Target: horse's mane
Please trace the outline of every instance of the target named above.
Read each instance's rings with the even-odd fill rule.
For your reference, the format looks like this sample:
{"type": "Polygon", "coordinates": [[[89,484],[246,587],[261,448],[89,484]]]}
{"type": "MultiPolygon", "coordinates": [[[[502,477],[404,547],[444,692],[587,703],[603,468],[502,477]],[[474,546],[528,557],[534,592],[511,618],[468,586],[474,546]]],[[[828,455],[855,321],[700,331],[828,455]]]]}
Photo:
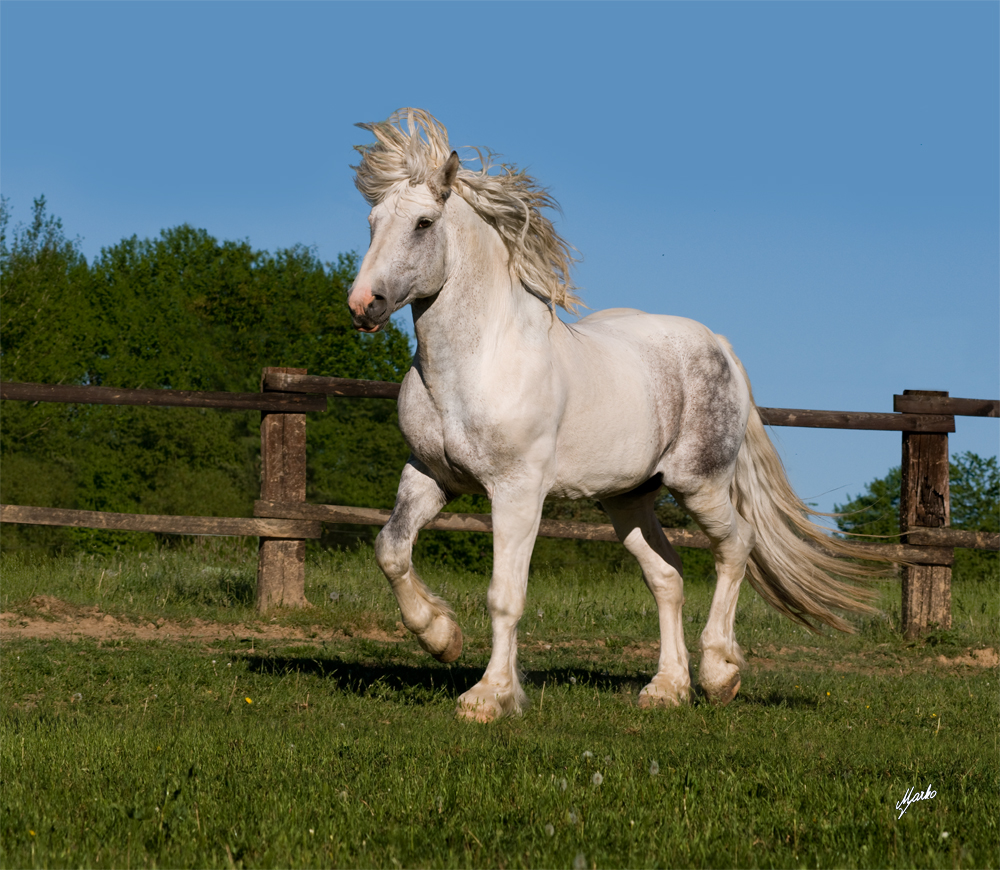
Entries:
{"type": "MultiPolygon", "coordinates": [[[[522,284],[531,292],[571,312],[582,304],[569,275],[575,259],[574,249],[558,235],[551,221],[540,212],[544,208],[558,208],[557,202],[526,173],[511,164],[499,164],[499,174],[490,174],[492,153],[487,150],[486,157],[476,147],[480,168],[477,172],[463,167],[458,172],[454,188],[483,219],[497,230],[504,242],[514,269],[522,284]]],[[[396,110],[386,121],[356,125],[373,133],[378,142],[354,147],[363,156],[356,170],[355,185],[372,207],[377,204],[401,181],[414,185],[427,182],[451,154],[446,128],[426,111],[412,108],[396,110]]]]}

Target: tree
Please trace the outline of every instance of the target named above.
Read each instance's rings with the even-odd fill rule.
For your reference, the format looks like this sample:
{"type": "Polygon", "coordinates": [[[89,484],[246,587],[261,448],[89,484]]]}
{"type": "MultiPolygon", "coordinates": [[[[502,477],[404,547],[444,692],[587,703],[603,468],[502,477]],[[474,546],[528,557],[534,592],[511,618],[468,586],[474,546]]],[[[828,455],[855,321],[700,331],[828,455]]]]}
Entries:
{"type": "MultiPolygon", "coordinates": [[[[3,302],[3,339],[0,355],[5,380],[201,390],[257,391],[262,366],[303,367],[316,374],[399,381],[410,365],[411,353],[407,336],[390,324],[382,334],[367,337],[352,330],[345,298],[358,263],[354,255],[342,255],[335,264],[322,264],[311,250],[300,246],[274,253],[254,250],[248,242],[218,241],[205,231],[186,225],[163,231],[157,239],[129,238],[103,250],[90,266],[41,198],[35,202],[32,223],[8,234],[9,212],[4,201],[0,218],[0,290],[3,302]]],[[[144,513],[247,516],[259,491],[259,414],[198,409],[7,403],[0,440],[4,471],[0,486],[4,502],[144,513]]],[[[396,422],[394,402],[343,400],[331,402],[329,413],[310,416],[309,497],[317,501],[391,507],[407,451],[396,422]]],[[[144,543],[138,534],[5,525],[3,546],[90,548],[144,543]]]]}
{"type": "MultiPolygon", "coordinates": [[[[949,480],[951,507],[951,524],[954,528],[994,532],[1000,531],[1000,471],[996,457],[981,457],[969,451],[954,456],[949,467],[949,480]]],[[[901,479],[900,467],[890,469],[886,476],[871,481],[862,494],[834,507],[838,527],[849,536],[872,535],[896,536],[899,532],[899,510],[901,479]]],[[[996,579],[998,561],[996,552],[956,549],[955,576],[996,579]]]]}

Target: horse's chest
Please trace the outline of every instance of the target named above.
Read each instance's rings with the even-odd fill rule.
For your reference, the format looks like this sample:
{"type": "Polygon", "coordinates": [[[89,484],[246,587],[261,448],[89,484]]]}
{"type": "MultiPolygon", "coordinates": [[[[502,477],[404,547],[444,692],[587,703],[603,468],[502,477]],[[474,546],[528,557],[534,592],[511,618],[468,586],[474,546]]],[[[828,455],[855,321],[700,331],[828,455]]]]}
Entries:
{"type": "Polygon", "coordinates": [[[457,491],[480,490],[486,483],[486,479],[500,452],[499,445],[490,446],[495,437],[491,436],[489,427],[481,426],[467,414],[449,408],[439,409],[421,384],[405,390],[400,395],[399,417],[401,430],[412,452],[446,486],[457,491]]]}

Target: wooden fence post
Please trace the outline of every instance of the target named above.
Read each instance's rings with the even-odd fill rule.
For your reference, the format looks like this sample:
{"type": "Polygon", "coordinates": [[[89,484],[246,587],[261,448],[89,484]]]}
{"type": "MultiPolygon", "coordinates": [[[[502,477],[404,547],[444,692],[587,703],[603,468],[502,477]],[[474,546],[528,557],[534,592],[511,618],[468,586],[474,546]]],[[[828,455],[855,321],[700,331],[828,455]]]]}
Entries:
{"type": "MultiPolygon", "coordinates": [[[[950,525],[949,459],[948,435],[943,433],[902,432],[901,492],[900,497],[900,529],[903,543],[909,543],[906,532],[920,528],[944,528],[950,525]]],[[[915,637],[933,625],[946,629],[951,628],[951,565],[917,565],[902,568],[902,631],[908,637],[915,637]]],[[[903,395],[947,397],[949,392],[905,390],[903,395]]]]}
{"type": "MultiPolygon", "coordinates": [[[[304,502],[306,495],[306,417],[304,413],[261,412],[261,500],[281,502],[304,502]]],[[[256,607],[259,613],[276,606],[291,607],[310,606],[304,594],[305,576],[305,540],[260,537],[259,543],[256,607]]],[[[307,369],[279,367],[263,368],[261,387],[264,391],[264,378],[269,374],[307,374],[307,369]]]]}

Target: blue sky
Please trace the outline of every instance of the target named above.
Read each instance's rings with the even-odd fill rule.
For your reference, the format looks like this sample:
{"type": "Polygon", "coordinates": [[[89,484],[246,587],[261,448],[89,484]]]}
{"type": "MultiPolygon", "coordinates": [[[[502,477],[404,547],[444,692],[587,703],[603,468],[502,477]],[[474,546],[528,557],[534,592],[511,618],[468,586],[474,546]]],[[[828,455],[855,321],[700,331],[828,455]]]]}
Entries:
{"type": "MultiPolygon", "coordinates": [[[[561,203],[560,231],[584,256],[575,276],[590,307],[628,306],[691,317],[728,336],[750,373],[759,405],[887,412],[902,389],[945,389],[963,398],[1000,396],[999,6],[995,3],[482,3],[2,2],[0,6],[0,185],[17,221],[29,217],[32,199],[42,193],[89,257],[130,235],[149,236],[184,222],[270,250],[299,243],[314,245],[323,259],[367,247],[366,206],[352,185],[353,144],[367,140],[353,122],[382,119],[401,105],[425,107],[448,126],[453,145],[486,145],[535,174],[561,203]]],[[[899,462],[900,434],[772,429],[799,494],[827,510],[899,462]]],[[[998,422],[959,417],[951,449],[997,454],[998,422]]]]}

